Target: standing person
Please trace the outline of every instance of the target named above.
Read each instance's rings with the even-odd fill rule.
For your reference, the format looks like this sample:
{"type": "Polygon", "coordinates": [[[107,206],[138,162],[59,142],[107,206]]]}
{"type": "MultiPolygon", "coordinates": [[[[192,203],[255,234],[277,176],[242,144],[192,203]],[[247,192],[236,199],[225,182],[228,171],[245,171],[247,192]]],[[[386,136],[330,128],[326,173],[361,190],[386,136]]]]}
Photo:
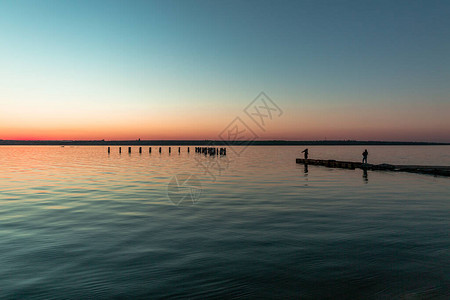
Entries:
{"type": "Polygon", "coordinates": [[[304,159],[307,160],[308,158],[308,148],[307,148],[300,153],[304,153],[304,159]]]}
{"type": "Polygon", "coordinates": [[[368,152],[366,148],[365,151],[362,153],[363,157],[362,161],[363,165],[365,162],[367,165],[367,162],[368,152]]]}

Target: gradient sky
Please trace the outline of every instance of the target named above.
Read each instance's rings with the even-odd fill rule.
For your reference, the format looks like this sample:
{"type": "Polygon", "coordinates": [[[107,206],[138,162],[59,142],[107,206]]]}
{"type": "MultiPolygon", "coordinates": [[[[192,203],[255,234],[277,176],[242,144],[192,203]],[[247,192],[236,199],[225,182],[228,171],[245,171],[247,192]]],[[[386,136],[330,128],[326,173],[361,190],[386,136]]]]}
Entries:
{"type": "Polygon", "coordinates": [[[238,115],[247,123],[243,109],[263,90],[285,113],[269,122],[265,133],[249,121],[249,125],[261,139],[284,139],[303,140],[340,139],[450,142],[450,1],[185,1],[34,1],[6,0],[0,2],[0,139],[217,139],[220,132],[238,115]]]}

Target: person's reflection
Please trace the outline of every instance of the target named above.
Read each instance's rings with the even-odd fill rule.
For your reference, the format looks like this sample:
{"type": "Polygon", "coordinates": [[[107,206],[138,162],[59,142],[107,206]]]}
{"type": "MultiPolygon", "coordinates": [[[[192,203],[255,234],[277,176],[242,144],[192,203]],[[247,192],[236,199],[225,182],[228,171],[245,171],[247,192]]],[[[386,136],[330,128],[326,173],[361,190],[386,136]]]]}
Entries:
{"type": "Polygon", "coordinates": [[[308,164],[305,163],[304,166],[304,175],[305,181],[304,186],[307,187],[308,187],[308,164]]]}
{"type": "Polygon", "coordinates": [[[367,169],[363,169],[363,177],[362,175],[364,183],[367,184],[368,182],[368,176],[367,169]]]}

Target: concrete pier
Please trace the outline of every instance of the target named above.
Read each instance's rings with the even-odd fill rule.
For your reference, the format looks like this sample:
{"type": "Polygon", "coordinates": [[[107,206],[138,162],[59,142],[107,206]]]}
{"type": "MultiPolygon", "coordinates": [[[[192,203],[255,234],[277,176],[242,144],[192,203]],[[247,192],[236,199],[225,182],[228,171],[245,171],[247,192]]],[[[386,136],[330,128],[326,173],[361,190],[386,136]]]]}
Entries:
{"type": "Polygon", "coordinates": [[[297,158],[296,163],[300,164],[324,166],[332,168],[337,168],[352,169],[359,168],[365,170],[377,170],[386,171],[405,172],[425,174],[444,176],[450,176],[450,166],[432,166],[410,165],[402,165],[380,164],[364,164],[360,162],[342,161],[331,160],[311,159],[306,160],[301,158],[297,158]]]}

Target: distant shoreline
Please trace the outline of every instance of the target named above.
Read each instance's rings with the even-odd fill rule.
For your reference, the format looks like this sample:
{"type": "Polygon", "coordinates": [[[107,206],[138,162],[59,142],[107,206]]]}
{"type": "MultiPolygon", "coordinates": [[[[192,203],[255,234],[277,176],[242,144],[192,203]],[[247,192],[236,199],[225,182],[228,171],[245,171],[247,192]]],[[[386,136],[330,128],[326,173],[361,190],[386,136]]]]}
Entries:
{"type": "Polygon", "coordinates": [[[113,141],[95,140],[88,141],[78,140],[32,140],[28,141],[20,140],[0,140],[0,146],[5,145],[17,145],[22,146],[31,145],[54,146],[140,146],[153,146],[160,145],[164,146],[187,145],[185,146],[192,145],[205,146],[209,145],[222,146],[317,146],[345,146],[356,145],[361,146],[365,145],[369,146],[382,145],[390,146],[397,145],[410,145],[414,146],[421,145],[450,145],[450,143],[428,142],[407,142],[385,141],[355,141],[351,140],[307,141],[270,140],[258,141],[233,141],[211,140],[132,140],[113,141]]]}

